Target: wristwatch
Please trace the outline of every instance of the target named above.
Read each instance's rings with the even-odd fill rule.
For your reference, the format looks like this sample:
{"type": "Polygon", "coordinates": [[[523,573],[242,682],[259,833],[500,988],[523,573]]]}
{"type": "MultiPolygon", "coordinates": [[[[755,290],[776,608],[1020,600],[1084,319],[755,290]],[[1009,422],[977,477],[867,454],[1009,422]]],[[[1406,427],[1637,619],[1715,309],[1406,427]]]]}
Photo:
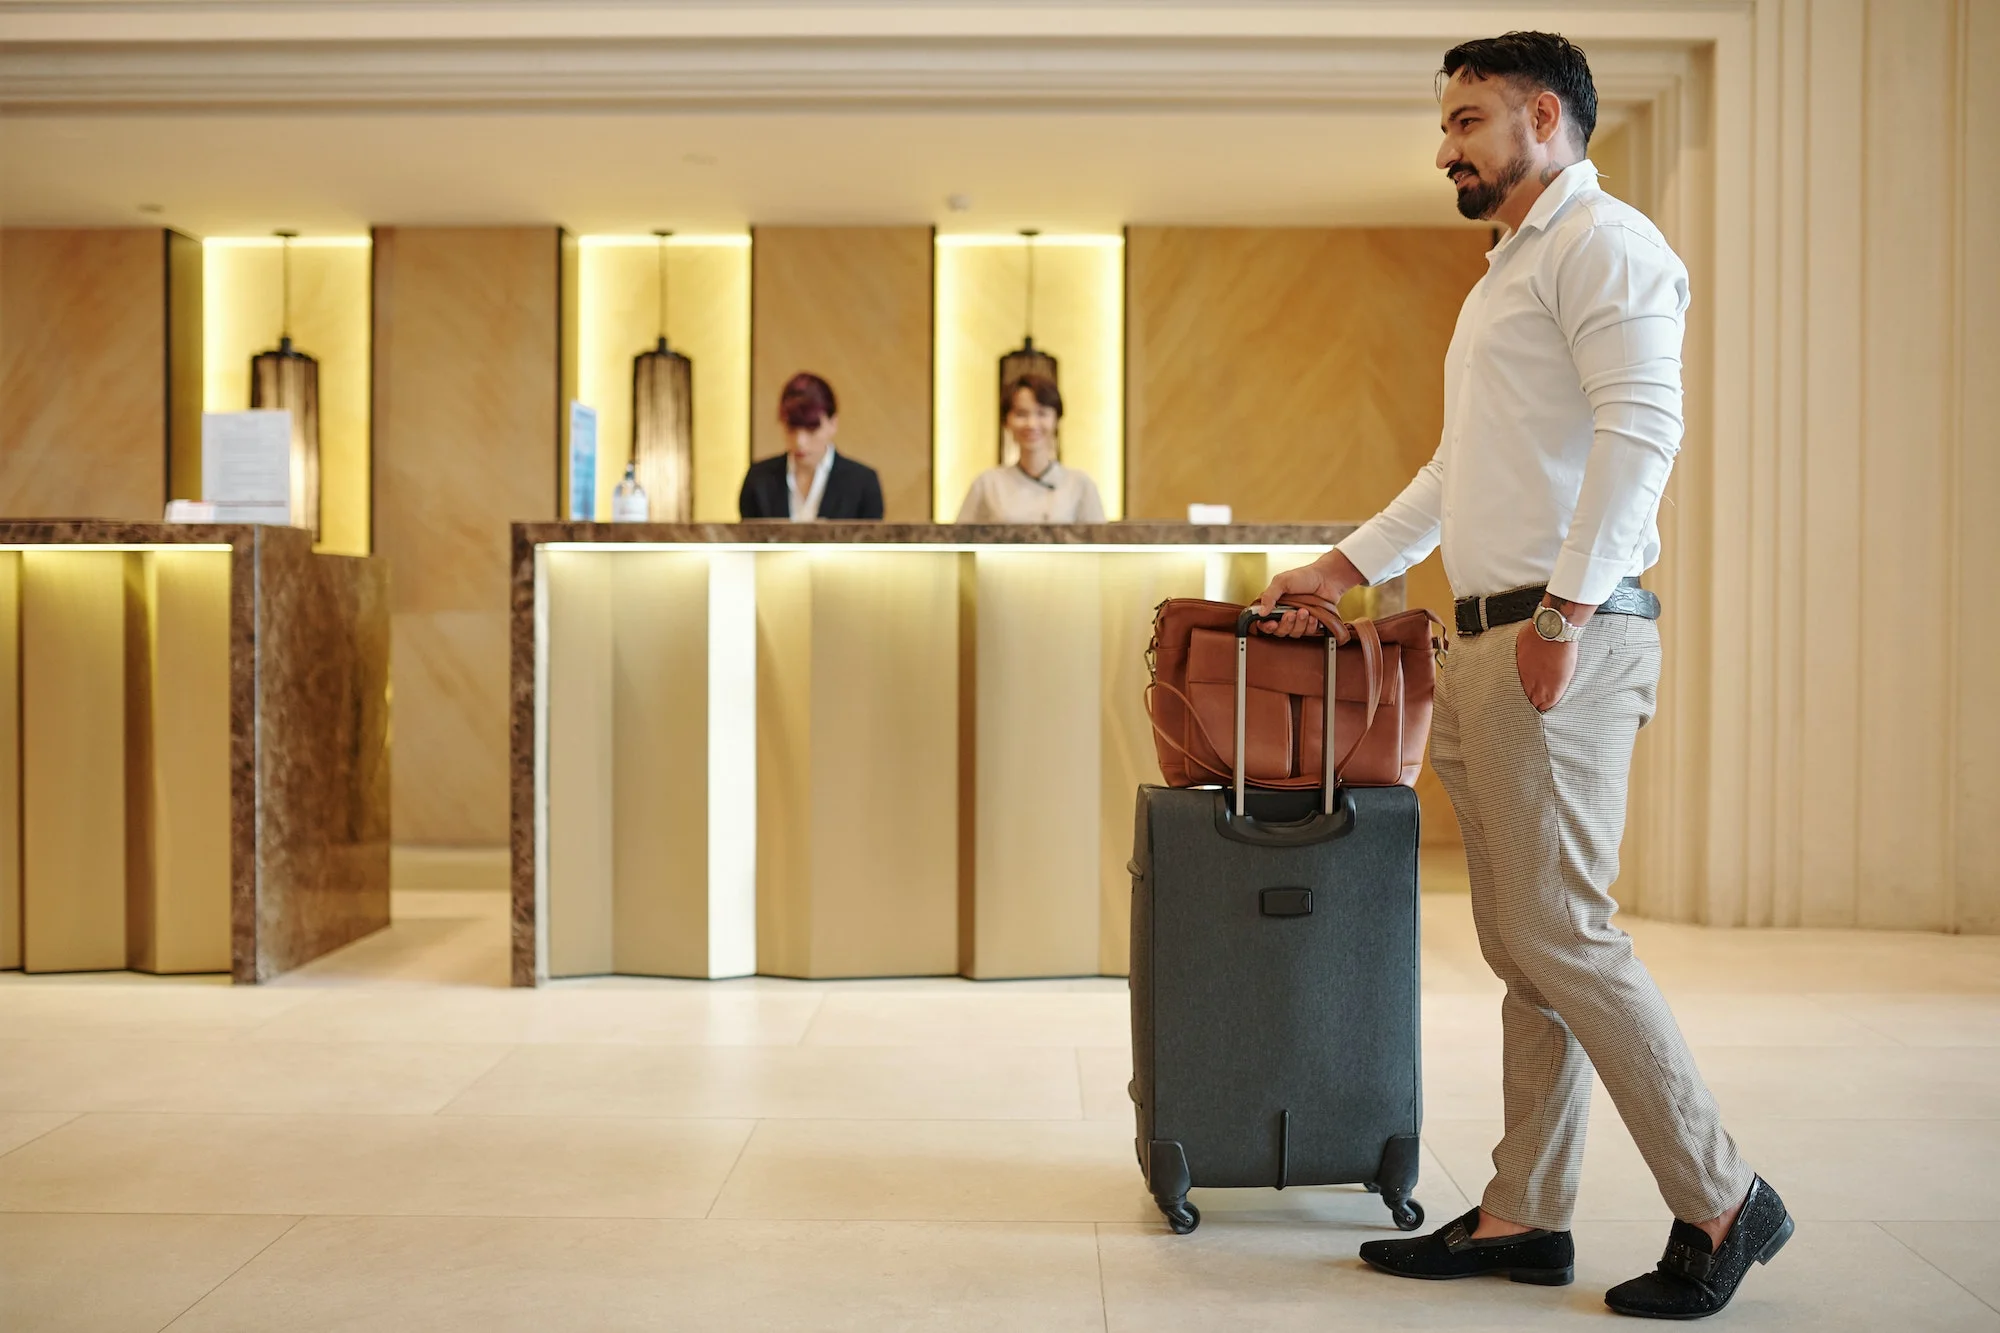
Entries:
{"type": "Polygon", "coordinates": [[[1537,609],[1532,620],[1535,631],[1544,641],[1561,643],[1576,642],[1582,635],[1584,627],[1570,623],[1558,608],[1546,605],[1537,609]]]}

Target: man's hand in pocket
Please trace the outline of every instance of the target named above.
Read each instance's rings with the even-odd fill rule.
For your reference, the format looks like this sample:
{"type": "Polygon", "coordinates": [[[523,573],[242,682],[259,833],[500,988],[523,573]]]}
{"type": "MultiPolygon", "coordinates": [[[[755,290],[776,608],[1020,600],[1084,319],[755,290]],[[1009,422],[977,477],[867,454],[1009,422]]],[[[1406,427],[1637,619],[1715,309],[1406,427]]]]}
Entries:
{"type": "Polygon", "coordinates": [[[1530,621],[1521,625],[1516,641],[1517,668],[1524,692],[1537,711],[1545,713],[1555,706],[1567,691],[1576,670],[1578,655],[1578,642],[1553,642],[1543,639],[1530,621]]]}

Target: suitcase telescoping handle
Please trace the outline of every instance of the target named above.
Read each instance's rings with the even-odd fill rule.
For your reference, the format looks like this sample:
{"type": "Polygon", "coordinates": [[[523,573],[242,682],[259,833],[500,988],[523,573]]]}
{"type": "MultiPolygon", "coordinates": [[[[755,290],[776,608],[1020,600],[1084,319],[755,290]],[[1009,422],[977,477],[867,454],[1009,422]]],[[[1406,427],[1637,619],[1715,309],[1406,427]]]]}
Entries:
{"type": "MultiPolygon", "coordinates": [[[[1251,628],[1254,624],[1281,619],[1286,609],[1281,603],[1268,612],[1260,612],[1254,602],[1239,614],[1236,629],[1237,643],[1234,724],[1234,750],[1232,764],[1234,809],[1238,818],[1246,818],[1246,782],[1247,652],[1251,628]]],[[[1330,816],[1333,812],[1337,794],[1335,735],[1335,707],[1336,653],[1341,638],[1329,630],[1325,637],[1326,653],[1323,754],[1322,814],[1330,816]]]]}

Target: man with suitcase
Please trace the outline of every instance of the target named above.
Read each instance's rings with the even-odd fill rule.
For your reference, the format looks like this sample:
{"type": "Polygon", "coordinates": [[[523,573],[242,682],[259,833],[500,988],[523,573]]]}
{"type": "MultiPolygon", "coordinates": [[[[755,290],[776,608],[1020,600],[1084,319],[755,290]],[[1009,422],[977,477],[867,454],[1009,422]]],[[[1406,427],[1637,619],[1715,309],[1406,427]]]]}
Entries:
{"type": "MultiPolygon", "coordinates": [[[[1792,1235],[1793,1223],[1777,1194],[1742,1162],[1661,993],[1611,918],[1633,740],[1654,712],[1661,657],[1657,599],[1638,584],[1660,553],[1656,511],[1682,436],[1680,358],[1689,283],[1683,266],[1645,216],[1603,192],[1585,154],[1597,107],[1585,54],[1558,35],[1521,31],[1453,47],[1442,62],[1440,167],[1454,182],[1462,215],[1497,222],[1505,233],[1464,305],[1447,354],[1444,430],[1434,458],[1384,511],[1312,565],[1277,576],[1259,601],[1268,610],[1296,593],[1328,598],[1399,574],[1440,546],[1456,599],[1457,638],[1438,679],[1430,755],[1463,827],[1475,920],[1483,954],[1502,981],[1505,1126],[1481,1206],[1429,1237],[1366,1243],[1361,1258],[1390,1274],[1435,1280],[1493,1273],[1556,1286],[1572,1279],[1571,1223],[1595,1067],[1676,1216],[1658,1269],[1609,1290],[1606,1304],[1627,1316],[1691,1319],[1725,1307],[1752,1262],[1768,1262],[1792,1235]]],[[[1262,628],[1289,637],[1309,632],[1314,622],[1294,611],[1262,628]]]]}

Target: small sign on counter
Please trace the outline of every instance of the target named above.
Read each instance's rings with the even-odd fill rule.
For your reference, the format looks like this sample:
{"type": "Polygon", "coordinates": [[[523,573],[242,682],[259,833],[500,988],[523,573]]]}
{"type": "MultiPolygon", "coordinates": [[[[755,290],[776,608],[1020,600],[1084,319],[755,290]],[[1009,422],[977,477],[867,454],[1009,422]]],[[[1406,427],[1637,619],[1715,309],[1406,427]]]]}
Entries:
{"type": "MultiPolygon", "coordinates": [[[[285,409],[203,413],[202,434],[202,518],[183,517],[176,521],[208,521],[284,525],[290,522],[291,472],[291,413],[285,409]]],[[[177,520],[170,508],[169,521],[177,520]]]]}

